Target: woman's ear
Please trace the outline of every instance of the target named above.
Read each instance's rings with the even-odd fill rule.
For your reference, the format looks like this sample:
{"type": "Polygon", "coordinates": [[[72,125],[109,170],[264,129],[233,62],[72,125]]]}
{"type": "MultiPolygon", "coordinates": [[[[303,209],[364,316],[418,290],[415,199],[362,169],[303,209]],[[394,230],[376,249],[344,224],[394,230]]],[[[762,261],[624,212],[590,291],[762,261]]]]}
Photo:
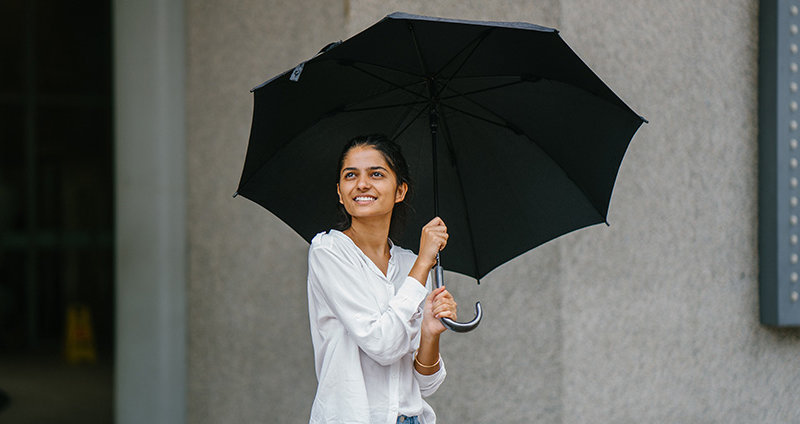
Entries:
{"type": "Polygon", "coordinates": [[[397,187],[395,203],[399,203],[403,201],[408,190],[408,184],[404,182],[397,187]]]}
{"type": "Polygon", "coordinates": [[[343,204],[343,203],[339,186],[338,182],[336,185],[337,189],[337,193],[339,198],[339,203],[343,204]]]}

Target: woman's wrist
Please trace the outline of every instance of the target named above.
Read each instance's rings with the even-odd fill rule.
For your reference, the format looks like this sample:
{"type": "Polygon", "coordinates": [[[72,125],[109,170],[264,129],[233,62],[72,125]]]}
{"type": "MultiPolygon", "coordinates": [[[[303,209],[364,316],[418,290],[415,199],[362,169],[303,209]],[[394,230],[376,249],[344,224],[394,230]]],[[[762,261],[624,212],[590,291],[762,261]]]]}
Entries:
{"type": "Polygon", "coordinates": [[[438,344],[440,339],[441,332],[432,331],[427,329],[424,322],[421,329],[420,337],[420,341],[421,345],[426,344],[438,344]]]}
{"type": "Polygon", "coordinates": [[[428,275],[433,265],[426,266],[424,262],[417,258],[408,275],[419,281],[423,286],[426,286],[428,275]]]}
{"type": "Polygon", "coordinates": [[[420,362],[418,358],[418,354],[414,354],[414,360],[415,364],[422,368],[428,369],[437,368],[440,363],[441,359],[441,355],[439,354],[438,353],[437,358],[434,363],[430,365],[426,365],[420,362]]]}
{"type": "Polygon", "coordinates": [[[415,261],[414,266],[418,265],[422,268],[424,268],[426,272],[430,271],[436,263],[435,259],[427,260],[422,258],[419,255],[415,261]]]}
{"type": "Polygon", "coordinates": [[[420,337],[420,342],[418,350],[414,355],[414,368],[420,373],[424,375],[429,375],[438,372],[440,367],[439,334],[430,333],[423,326],[420,337]]]}

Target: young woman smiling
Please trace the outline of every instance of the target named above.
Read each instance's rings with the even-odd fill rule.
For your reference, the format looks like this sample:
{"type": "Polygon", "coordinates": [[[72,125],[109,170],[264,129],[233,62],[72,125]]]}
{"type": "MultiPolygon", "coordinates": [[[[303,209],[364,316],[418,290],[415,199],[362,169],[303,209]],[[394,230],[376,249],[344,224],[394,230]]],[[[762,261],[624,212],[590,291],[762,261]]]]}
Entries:
{"type": "Polygon", "coordinates": [[[402,231],[402,221],[409,207],[405,200],[413,189],[408,167],[397,144],[380,135],[356,137],[346,144],[339,159],[337,189],[342,222],[336,228],[316,235],[309,250],[308,292],[310,324],[318,385],[309,423],[418,424],[435,424],[435,413],[422,398],[434,393],[444,380],[446,373],[439,351],[440,334],[446,329],[437,318],[457,319],[456,302],[444,287],[430,291],[429,275],[437,253],[446,246],[448,237],[446,225],[437,216],[422,228],[418,255],[393,243],[391,239],[402,231]]]}

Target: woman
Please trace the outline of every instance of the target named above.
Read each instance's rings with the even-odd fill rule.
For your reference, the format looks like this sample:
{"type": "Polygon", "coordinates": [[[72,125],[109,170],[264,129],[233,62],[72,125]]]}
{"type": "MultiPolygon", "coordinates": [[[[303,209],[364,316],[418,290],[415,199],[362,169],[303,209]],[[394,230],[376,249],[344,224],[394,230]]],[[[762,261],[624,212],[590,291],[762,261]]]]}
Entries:
{"type": "Polygon", "coordinates": [[[435,424],[434,410],[421,398],[434,393],[444,380],[446,372],[439,353],[439,338],[445,328],[437,318],[457,319],[456,302],[444,287],[430,291],[429,275],[437,253],[446,246],[448,235],[443,221],[437,216],[421,229],[419,255],[393,244],[389,237],[400,230],[402,216],[408,206],[405,200],[412,188],[407,165],[398,145],[381,135],[356,137],[345,146],[339,159],[337,189],[343,221],[339,228],[315,235],[309,250],[308,290],[310,323],[318,385],[309,423],[418,424],[435,424]]]}

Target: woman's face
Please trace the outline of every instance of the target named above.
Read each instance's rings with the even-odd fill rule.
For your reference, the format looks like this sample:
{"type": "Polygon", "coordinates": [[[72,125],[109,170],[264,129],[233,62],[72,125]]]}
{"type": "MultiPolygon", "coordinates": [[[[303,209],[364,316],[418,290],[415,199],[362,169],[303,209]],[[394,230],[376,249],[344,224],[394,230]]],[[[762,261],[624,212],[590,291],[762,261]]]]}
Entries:
{"type": "Polygon", "coordinates": [[[391,213],[396,202],[402,202],[407,191],[407,184],[403,183],[398,187],[396,174],[391,170],[382,153],[370,146],[357,146],[348,151],[344,159],[337,186],[340,201],[344,206],[347,212],[355,219],[384,216],[391,213]]]}

